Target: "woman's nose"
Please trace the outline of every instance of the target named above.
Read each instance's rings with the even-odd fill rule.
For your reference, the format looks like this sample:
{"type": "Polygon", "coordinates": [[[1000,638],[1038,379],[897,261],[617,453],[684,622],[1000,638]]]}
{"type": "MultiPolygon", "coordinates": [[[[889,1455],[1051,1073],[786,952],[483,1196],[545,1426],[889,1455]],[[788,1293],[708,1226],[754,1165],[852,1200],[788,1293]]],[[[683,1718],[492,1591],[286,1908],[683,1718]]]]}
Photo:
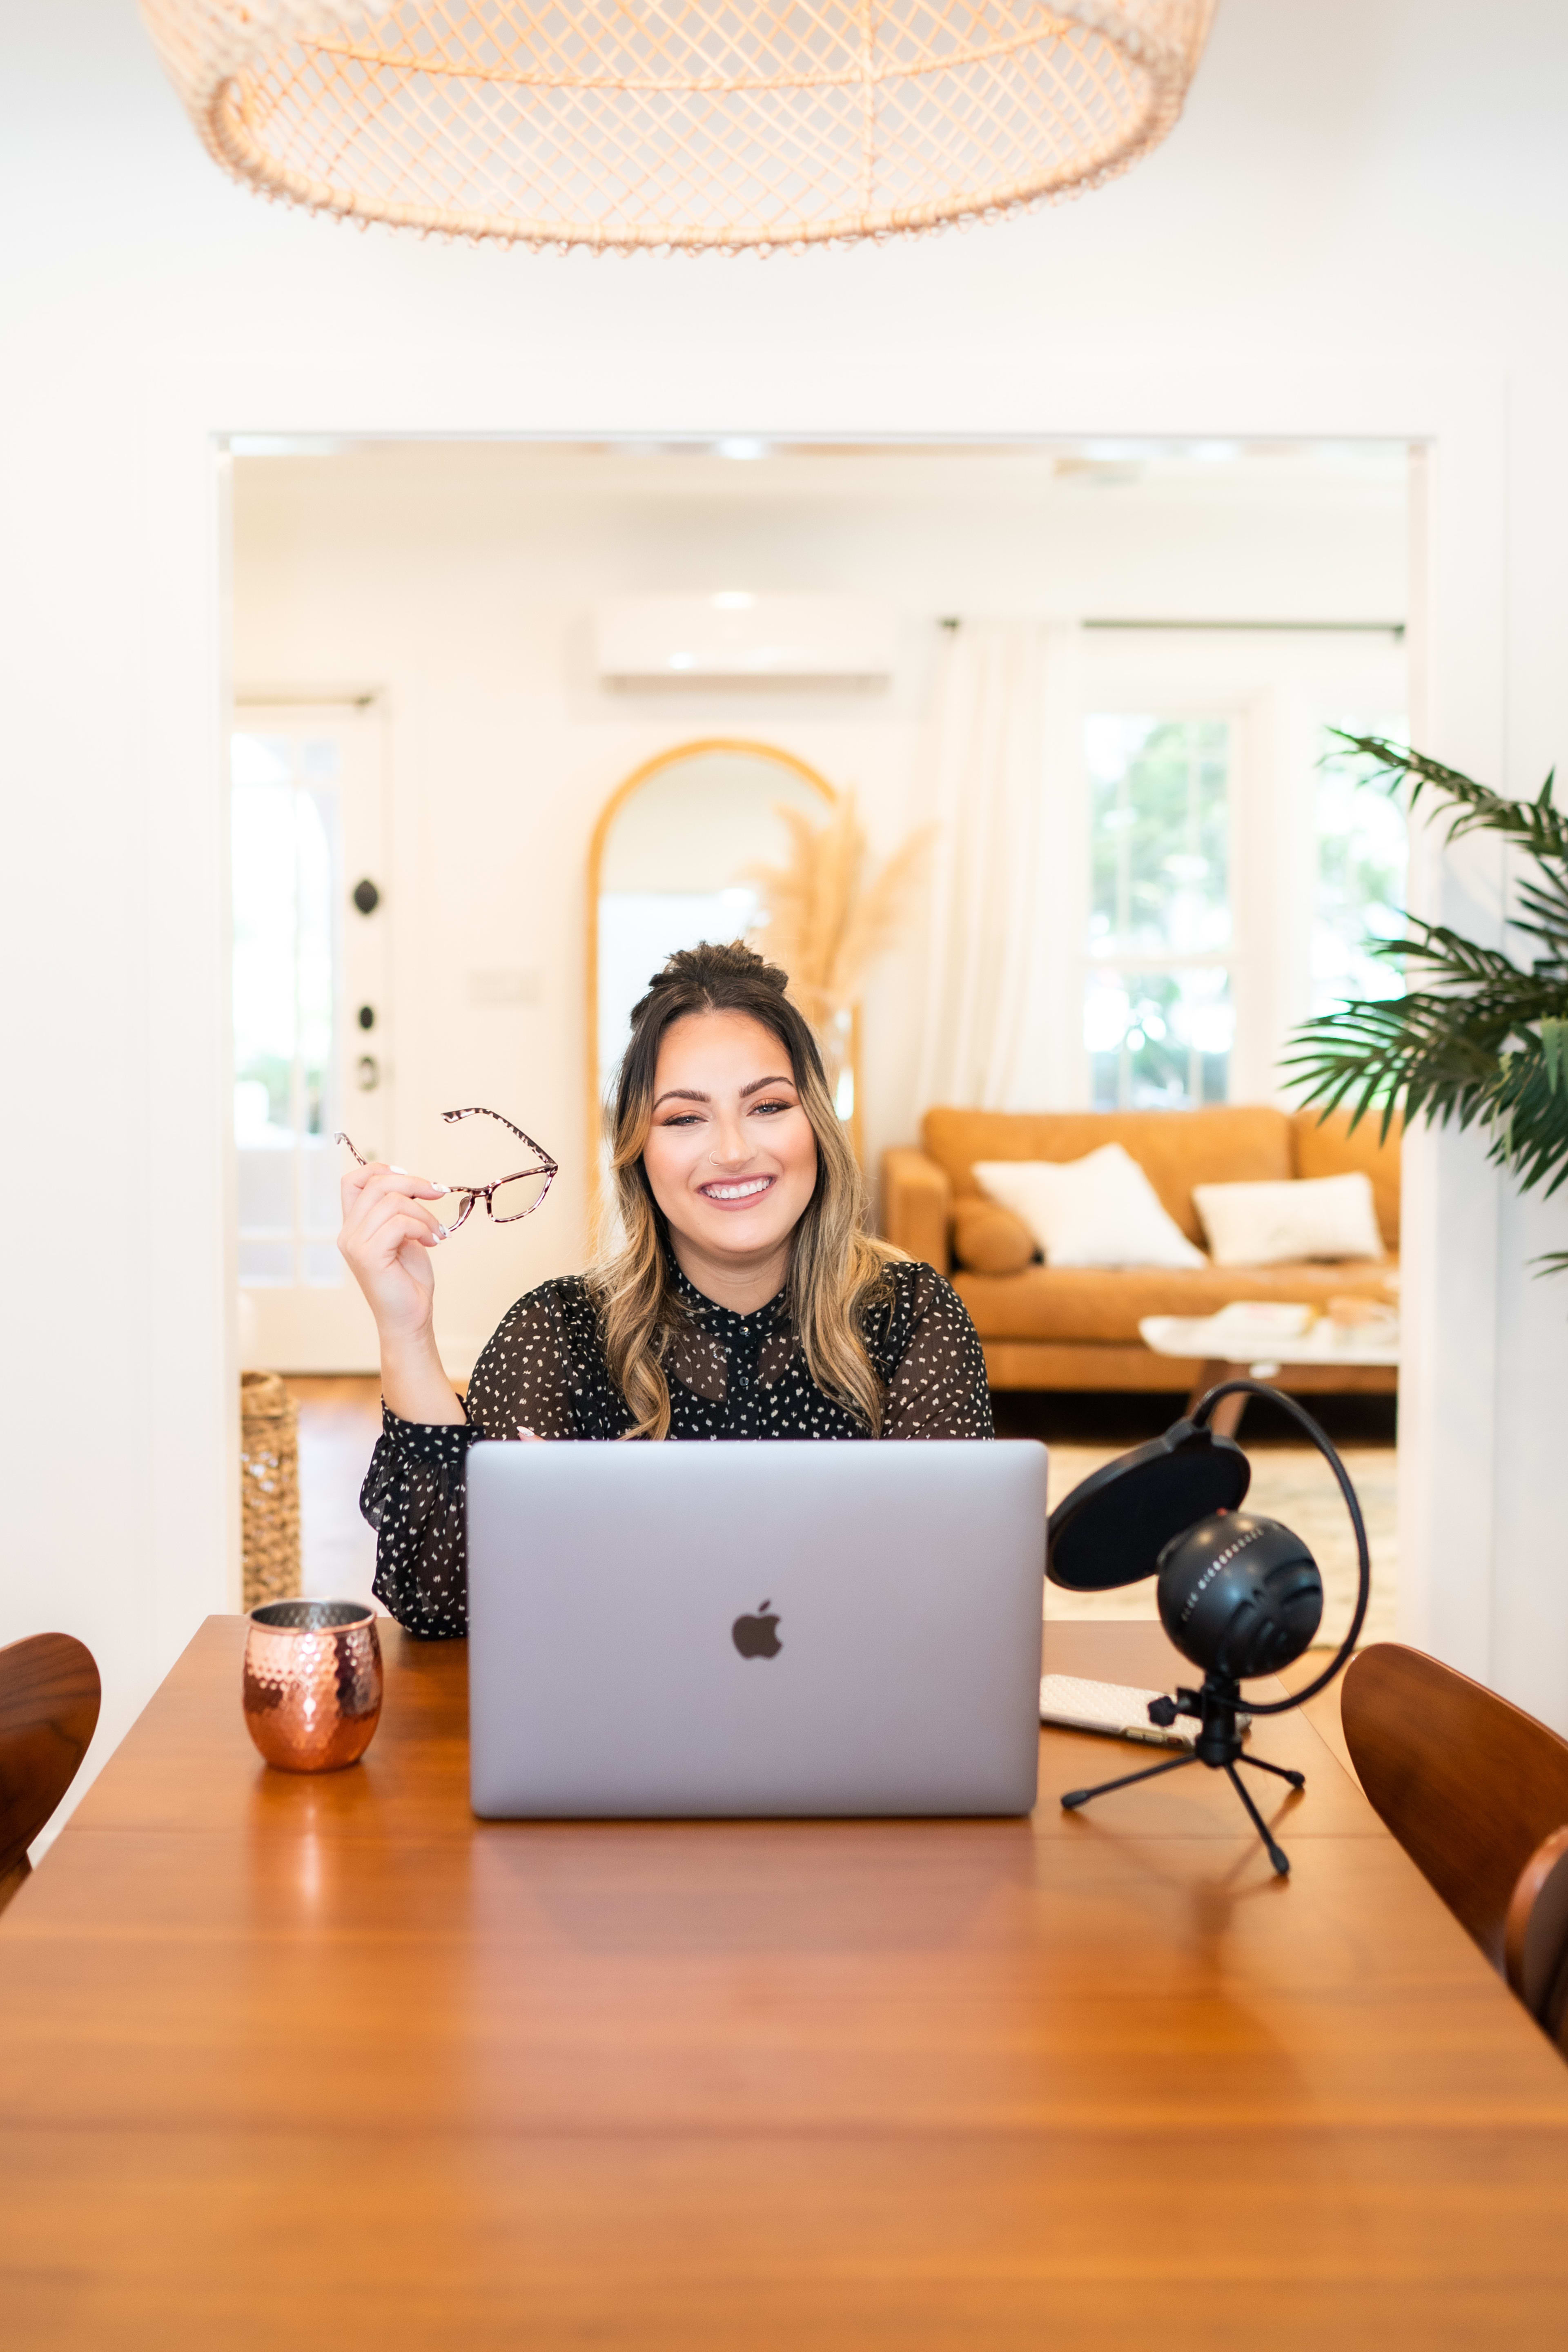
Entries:
{"type": "Polygon", "coordinates": [[[742,1165],[751,1155],[751,1143],[739,1121],[727,1122],[721,1119],[717,1124],[709,1157],[716,1165],[732,1167],[742,1165]]]}

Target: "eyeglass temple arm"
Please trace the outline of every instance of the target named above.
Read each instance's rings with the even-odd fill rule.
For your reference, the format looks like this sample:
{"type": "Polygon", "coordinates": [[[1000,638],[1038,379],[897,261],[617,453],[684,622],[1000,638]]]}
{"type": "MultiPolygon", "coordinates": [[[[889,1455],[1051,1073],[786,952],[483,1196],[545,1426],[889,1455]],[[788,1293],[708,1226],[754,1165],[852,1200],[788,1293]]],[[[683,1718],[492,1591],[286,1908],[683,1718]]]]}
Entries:
{"type": "MultiPolygon", "coordinates": [[[[491,1184],[472,1187],[458,1183],[449,1188],[453,1192],[486,1199],[502,1185],[521,1176],[547,1171],[550,1181],[559,1171],[559,1166],[537,1141],[505,1118],[480,1106],[443,1113],[444,1121],[452,1122],[475,1115],[492,1117],[527,1144],[543,1165],[542,1169],[528,1170],[494,1181],[491,1184]]],[[[347,1148],[361,1168],[368,1165],[346,1132],[339,1131],[334,1134],[334,1141],[347,1148]]]]}
{"type": "MultiPolygon", "coordinates": [[[[444,1112],[442,1116],[444,1122],[452,1123],[475,1116],[485,1116],[494,1118],[524,1142],[553,1172],[558,1167],[552,1157],[529,1135],[503,1116],[483,1107],[469,1107],[444,1112]]],[[[507,1178],[497,1181],[513,1181],[507,1178]]]]}

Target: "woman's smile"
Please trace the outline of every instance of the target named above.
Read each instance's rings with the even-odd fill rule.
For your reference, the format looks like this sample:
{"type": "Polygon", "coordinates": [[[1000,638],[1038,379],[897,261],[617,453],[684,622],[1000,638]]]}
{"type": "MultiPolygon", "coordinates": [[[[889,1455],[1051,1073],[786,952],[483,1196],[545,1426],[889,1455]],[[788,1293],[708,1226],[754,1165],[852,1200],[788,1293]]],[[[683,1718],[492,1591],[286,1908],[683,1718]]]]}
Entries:
{"type": "Polygon", "coordinates": [[[777,1181],[772,1174],[761,1174],[747,1178],[732,1180],[717,1179],[700,1184],[697,1188],[707,1200],[721,1207],[740,1208],[747,1206],[769,1191],[777,1181]]]}
{"type": "Polygon", "coordinates": [[[794,1231],[810,1204],[819,1172],[816,1139],[787,1055],[775,1033],[746,1013],[728,1010],[686,1013],[669,1024],[660,1041],[642,1161],[648,1188],[667,1223],[671,1248],[684,1273],[707,1296],[745,1313],[775,1297],[788,1277],[794,1231]]]}

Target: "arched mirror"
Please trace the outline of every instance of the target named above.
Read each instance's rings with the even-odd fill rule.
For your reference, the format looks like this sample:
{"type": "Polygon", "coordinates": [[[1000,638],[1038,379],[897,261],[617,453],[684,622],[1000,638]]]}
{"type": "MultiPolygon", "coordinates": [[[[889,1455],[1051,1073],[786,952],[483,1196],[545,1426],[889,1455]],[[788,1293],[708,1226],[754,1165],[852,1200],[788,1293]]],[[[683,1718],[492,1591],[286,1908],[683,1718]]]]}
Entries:
{"type": "MultiPolygon", "coordinates": [[[[631,1011],[668,954],[701,940],[734,939],[748,929],[757,913],[757,893],[746,877],[748,867],[785,863],[789,841],[776,810],[785,803],[820,818],[838,797],[828,781],[795,757],[764,743],[720,740],[692,742],[662,754],[634,772],[610,798],[596,827],[590,854],[588,945],[589,1164],[597,1183],[602,1168],[601,1105],[628,1039],[631,1011]]],[[[841,1109],[852,1104],[856,1074],[852,1062],[841,1097],[841,1109]]]]}

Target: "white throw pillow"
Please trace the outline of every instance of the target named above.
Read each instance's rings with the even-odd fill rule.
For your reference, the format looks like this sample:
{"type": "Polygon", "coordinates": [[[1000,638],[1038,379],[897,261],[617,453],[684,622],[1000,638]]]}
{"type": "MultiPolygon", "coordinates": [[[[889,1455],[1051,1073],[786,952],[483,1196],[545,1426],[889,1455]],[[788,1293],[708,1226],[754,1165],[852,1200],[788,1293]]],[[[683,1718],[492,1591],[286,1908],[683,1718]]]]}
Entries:
{"type": "Polygon", "coordinates": [[[1328,1178],[1195,1186],[1193,1195],[1216,1265],[1258,1266],[1299,1260],[1382,1259],[1384,1251],[1371,1181],[1364,1172],[1355,1171],[1328,1178]]]}
{"type": "Polygon", "coordinates": [[[1207,1262],[1166,1213],[1145,1171],[1120,1143],[1110,1143],[1074,1162],[1010,1161],[975,1163],[974,1175],[987,1194],[1015,1213],[1034,1234],[1049,1265],[1199,1267],[1207,1262]]]}

